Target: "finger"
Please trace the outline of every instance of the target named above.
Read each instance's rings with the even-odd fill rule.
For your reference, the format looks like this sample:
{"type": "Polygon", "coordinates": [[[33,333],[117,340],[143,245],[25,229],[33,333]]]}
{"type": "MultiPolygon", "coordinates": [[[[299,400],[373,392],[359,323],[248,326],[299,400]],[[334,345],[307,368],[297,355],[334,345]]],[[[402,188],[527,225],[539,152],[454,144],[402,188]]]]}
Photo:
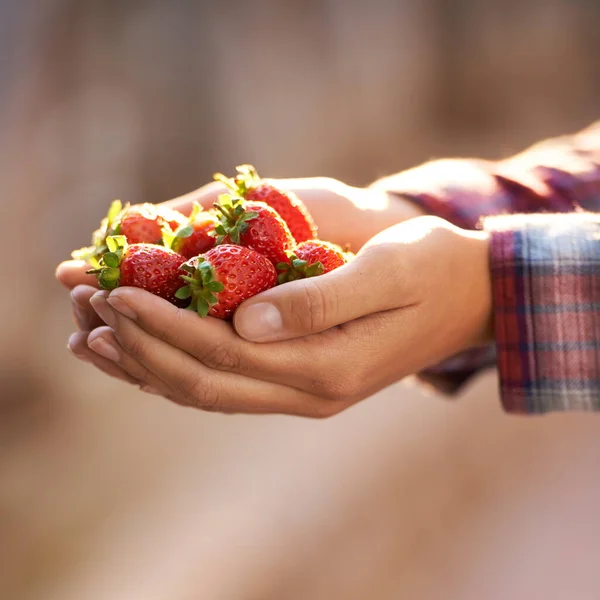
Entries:
{"type": "Polygon", "coordinates": [[[207,367],[273,381],[277,383],[293,374],[291,363],[298,358],[297,354],[288,359],[290,353],[267,346],[261,346],[248,342],[237,336],[230,323],[209,317],[202,319],[193,311],[180,309],[160,298],[140,289],[124,287],[119,288],[108,294],[99,291],[92,301],[93,308],[105,318],[111,320],[111,325],[120,336],[125,336],[131,328],[121,329],[120,325],[124,322],[120,316],[134,320],[138,326],[149,334],[183,351],[202,362],[207,367]],[[283,371],[286,375],[277,375],[283,371]]]}
{"type": "Polygon", "coordinates": [[[86,331],[82,332],[77,332],[71,335],[68,342],[68,348],[75,357],[83,361],[93,365],[109,376],[116,378],[131,384],[139,386],[141,382],[131,376],[113,361],[104,358],[91,350],[88,346],[87,342],[90,332],[86,331]]]}
{"type": "Polygon", "coordinates": [[[197,202],[206,209],[211,208],[221,194],[225,193],[227,189],[224,184],[215,181],[207,184],[200,188],[177,198],[167,201],[161,204],[188,215],[194,203],[197,202]]]}
{"type": "Polygon", "coordinates": [[[70,290],[79,285],[89,285],[98,288],[98,282],[96,276],[86,274],[86,270],[90,268],[88,264],[84,261],[78,260],[71,260],[60,263],[58,266],[55,274],[60,283],[70,290]]]}
{"type": "Polygon", "coordinates": [[[332,416],[350,404],[345,401],[325,400],[297,389],[236,374],[210,369],[186,353],[148,334],[133,321],[121,316],[118,332],[112,339],[113,332],[108,328],[101,328],[91,333],[88,344],[107,358],[116,362],[131,375],[164,392],[165,396],[182,405],[215,410],[225,410],[248,413],[261,412],[316,417],[332,416]],[[96,341],[100,337],[111,348],[99,347],[96,341]]]}
{"type": "Polygon", "coordinates": [[[410,298],[399,295],[401,273],[392,247],[376,246],[360,254],[351,262],[325,275],[291,282],[268,290],[246,301],[239,307],[234,316],[234,326],[239,335],[248,340],[259,342],[269,342],[311,335],[369,314],[410,304],[410,298]]]}
{"type": "Polygon", "coordinates": [[[98,292],[92,300],[93,307],[109,322],[119,337],[135,331],[130,328],[121,329],[121,315],[135,321],[137,325],[151,335],[191,355],[209,368],[293,387],[322,397],[335,398],[338,387],[337,381],[348,378],[348,372],[358,369],[364,360],[361,341],[358,337],[350,337],[340,330],[331,330],[315,336],[270,344],[258,344],[247,341],[237,335],[229,323],[211,318],[200,319],[195,312],[179,309],[162,299],[137,288],[117,288],[108,295],[104,292],[98,292]]]}
{"type": "Polygon", "coordinates": [[[91,297],[98,291],[95,287],[84,285],[78,285],[72,290],[70,295],[74,320],[78,328],[82,331],[90,331],[104,324],[90,304],[91,297]]]}
{"type": "Polygon", "coordinates": [[[134,365],[130,364],[125,364],[121,359],[122,352],[118,352],[119,345],[115,337],[114,333],[109,327],[103,326],[90,332],[86,342],[94,364],[100,360],[104,364],[109,363],[125,374],[127,378],[136,383],[141,390],[167,397],[169,396],[170,391],[166,385],[161,380],[151,373],[142,365],[138,363],[134,365]]]}

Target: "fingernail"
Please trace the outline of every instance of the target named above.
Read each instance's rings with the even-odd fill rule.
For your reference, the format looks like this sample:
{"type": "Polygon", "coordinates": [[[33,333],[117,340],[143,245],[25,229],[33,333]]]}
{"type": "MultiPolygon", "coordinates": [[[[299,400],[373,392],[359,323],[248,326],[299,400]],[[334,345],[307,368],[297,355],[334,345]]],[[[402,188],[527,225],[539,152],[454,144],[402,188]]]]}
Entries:
{"type": "Polygon", "coordinates": [[[120,357],[118,351],[102,337],[98,337],[88,343],[88,347],[101,356],[105,358],[114,362],[118,362],[120,357]]]}
{"type": "Polygon", "coordinates": [[[97,314],[109,327],[114,328],[117,323],[116,317],[106,298],[106,292],[99,292],[91,296],[90,303],[97,314]]]}
{"type": "Polygon", "coordinates": [[[115,296],[114,298],[112,295],[108,297],[107,301],[113,309],[117,311],[123,315],[133,320],[137,320],[137,315],[131,306],[120,298],[115,296]]]}
{"type": "Polygon", "coordinates": [[[246,308],[242,308],[236,316],[235,325],[237,332],[243,337],[249,340],[256,341],[262,341],[273,338],[282,332],[283,323],[280,311],[273,304],[267,303],[257,303],[246,308]]]}
{"type": "Polygon", "coordinates": [[[69,338],[67,345],[68,349],[75,358],[82,361],[87,363],[91,363],[91,360],[86,356],[82,354],[77,353],[73,349],[80,334],[79,332],[72,334],[69,338]]]}

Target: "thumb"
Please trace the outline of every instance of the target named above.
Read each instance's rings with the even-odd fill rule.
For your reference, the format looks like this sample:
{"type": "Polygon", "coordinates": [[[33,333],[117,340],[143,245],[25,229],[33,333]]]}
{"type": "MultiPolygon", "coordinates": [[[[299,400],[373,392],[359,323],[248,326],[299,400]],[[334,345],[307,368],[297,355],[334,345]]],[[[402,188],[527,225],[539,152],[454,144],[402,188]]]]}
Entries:
{"type": "Polygon", "coordinates": [[[381,247],[372,248],[357,256],[352,262],[321,276],[291,282],[268,290],[246,301],[239,307],[234,316],[234,327],[240,336],[250,341],[267,342],[289,339],[317,333],[368,314],[397,307],[401,301],[394,289],[398,275],[394,271],[389,248],[381,247]]]}

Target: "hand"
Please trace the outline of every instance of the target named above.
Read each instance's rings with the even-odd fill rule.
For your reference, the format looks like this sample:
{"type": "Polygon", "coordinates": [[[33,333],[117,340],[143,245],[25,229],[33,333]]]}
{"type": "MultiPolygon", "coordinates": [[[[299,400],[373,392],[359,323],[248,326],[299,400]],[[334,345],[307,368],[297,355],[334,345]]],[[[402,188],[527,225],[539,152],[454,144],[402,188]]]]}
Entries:
{"type": "MultiPolygon", "coordinates": [[[[416,205],[400,197],[375,188],[355,188],[330,178],[303,178],[297,179],[277,180],[277,184],[296,193],[308,207],[319,227],[319,233],[322,238],[339,244],[343,246],[348,243],[354,251],[358,251],[365,242],[378,232],[394,224],[422,214],[421,209],[416,205]]],[[[60,282],[72,292],[71,296],[74,318],[79,329],[88,331],[102,324],[89,304],[89,299],[94,291],[88,286],[97,287],[97,279],[84,273],[88,267],[83,261],[65,261],[58,266],[56,274],[60,282]],[[80,284],[88,287],[76,289],[80,284]]],[[[194,201],[208,209],[226,189],[221,183],[213,182],[188,194],[164,203],[188,215],[194,201]]]]}
{"type": "Polygon", "coordinates": [[[212,318],[201,319],[137,288],[120,288],[110,293],[97,292],[90,301],[108,327],[101,327],[89,334],[77,334],[71,343],[72,351],[104,369],[109,364],[123,376],[180,404],[229,412],[273,412],[315,417],[331,416],[398,380],[491,338],[491,301],[487,234],[463,231],[438,218],[424,217],[389,228],[377,235],[363,247],[353,262],[325,275],[280,286],[248,300],[237,311],[233,325],[212,318]]]}

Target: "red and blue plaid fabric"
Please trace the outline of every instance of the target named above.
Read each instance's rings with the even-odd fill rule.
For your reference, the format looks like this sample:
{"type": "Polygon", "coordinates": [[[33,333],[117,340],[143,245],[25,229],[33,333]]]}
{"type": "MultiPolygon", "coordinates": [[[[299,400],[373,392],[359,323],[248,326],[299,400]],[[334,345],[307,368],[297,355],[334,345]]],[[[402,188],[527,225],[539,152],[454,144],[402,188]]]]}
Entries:
{"type": "Polygon", "coordinates": [[[485,224],[491,233],[491,261],[497,357],[503,406],[510,412],[533,413],[562,410],[600,410],[600,214],[575,213],[567,215],[531,215],[526,219],[511,217],[490,218],[485,224]]]}
{"type": "Polygon", "coordinates": [[[491,263],[496,341],[495,348],[474,349],[421,374],[421,378],[444,392],[454,393],[475,373],[488,366],[498,364],[502,402],[507,411],[523,413],[539,413],[557,410],[600,410],[600,213],[600,127],[600,122],[576,135],[543,142],[512,158],[496,162],[463,159],[435,161],[379,181],[375,185],[409,198],[418,203],[430,214],[435,214],[463,228],[484,227],[491,235],[491,263]]]}

